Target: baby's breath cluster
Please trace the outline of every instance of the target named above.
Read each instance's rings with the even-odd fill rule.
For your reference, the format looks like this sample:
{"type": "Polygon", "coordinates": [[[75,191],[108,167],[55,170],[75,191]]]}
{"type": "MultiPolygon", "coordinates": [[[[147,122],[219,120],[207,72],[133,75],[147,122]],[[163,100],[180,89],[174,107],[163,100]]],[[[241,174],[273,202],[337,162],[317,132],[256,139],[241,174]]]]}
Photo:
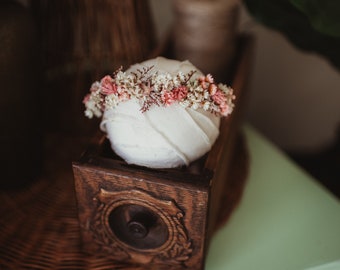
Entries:
{"type": "Polygon", "coordinates": [[[173,76],[168,73],[152,73],[153,66],[145,67],[129,74],[123,72],[121,68],[114,72],[112,76],[108,75],[104,77],[99,81],[94,82],[91,87],[90,93],[86,95],[83,101],[86,108],[85,115],[91,119],[93,116],[100,117],[105,110],[116,107],[120,103],[134,98],[140,102],[142,112],[149,110],[151,106],[169,106],[174,103],[178,103],[185,107],[196,109],[200,108],[220,116],[228,116],[232,111],[234,106],[233,101],[235,97],[233,94],[233,89],[223,84],[215,84],[213,78],[210,74],[194,79],[193,77],[195,70],[185,74],[180,72],[173,76]]]}

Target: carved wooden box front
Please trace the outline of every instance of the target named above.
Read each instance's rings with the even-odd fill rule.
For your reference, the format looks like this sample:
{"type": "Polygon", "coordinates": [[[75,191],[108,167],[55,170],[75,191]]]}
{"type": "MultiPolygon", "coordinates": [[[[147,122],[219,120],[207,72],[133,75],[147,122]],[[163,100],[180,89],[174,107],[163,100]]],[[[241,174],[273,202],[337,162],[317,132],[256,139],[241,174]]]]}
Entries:
{"type": "Polygon", "coordinates": [[[109,256],[115,261],[122,261],[133,264],[171,265],[173,270],[175,265],[179,269],[199,269],[203,267],[207,219],[210,174],[196,175],[197,179],[184,183],[181,178],[188,176],[187,174],[163,172],[143,171],[132,170],[118,162],[112,162],[105,168],[98,168],[91,157],[87,162],[73,164],[79,212],[79,217],[84,247],[87,251],[109,256]]]}

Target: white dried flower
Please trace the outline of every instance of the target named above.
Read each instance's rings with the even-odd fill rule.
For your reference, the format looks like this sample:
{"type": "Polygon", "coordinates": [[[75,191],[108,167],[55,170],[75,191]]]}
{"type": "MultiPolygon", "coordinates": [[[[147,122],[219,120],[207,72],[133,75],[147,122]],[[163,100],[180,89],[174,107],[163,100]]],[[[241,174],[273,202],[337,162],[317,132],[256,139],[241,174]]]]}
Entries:
{"type": "Polygon", "coordinates": [[[192,109],[197,110],[198,108],[198,103],[193,103],[191,106],[192,109]]]}
{"type": "Polygon", "coordinates": [[[204,101],[203,108],[205,111],[208,111],[210,107],[210,103],[211,102],[207,101],[205,103],[204,101]]]}

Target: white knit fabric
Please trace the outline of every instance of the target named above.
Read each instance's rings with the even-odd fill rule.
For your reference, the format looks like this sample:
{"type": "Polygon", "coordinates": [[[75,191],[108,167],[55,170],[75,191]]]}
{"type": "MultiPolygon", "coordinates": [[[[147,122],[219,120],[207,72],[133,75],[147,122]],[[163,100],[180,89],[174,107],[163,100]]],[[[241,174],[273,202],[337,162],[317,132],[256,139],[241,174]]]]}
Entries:
{"type": "MultiPolygon", "coordinates": [[[[101,129],[106,132],[111,144],[112,149],[128,163],[154,168],[171,168],[186,165],[202,156],[210,150],[219,133],[220,118],[210,113],[200,109],[196,110],[185,108],[177,103],[167,107],[152,106],[149,110],[143,113],[140,111],[141,107],[140,103],[136,99],[132,99],[121,103],[113,109],[105,110],[101,124],[101,129]]],[[[145,66],[155,66],[151,71],[166,72],[174,75],[180,71],[186,73],[192,70],[198,70],[188,61],[181,62],[160,57],[139,64],[133,65],[126,72],[133,72],[145,66]]],[[[198,71],[194,76],[199,76],[203,74],[198,71]]]]}

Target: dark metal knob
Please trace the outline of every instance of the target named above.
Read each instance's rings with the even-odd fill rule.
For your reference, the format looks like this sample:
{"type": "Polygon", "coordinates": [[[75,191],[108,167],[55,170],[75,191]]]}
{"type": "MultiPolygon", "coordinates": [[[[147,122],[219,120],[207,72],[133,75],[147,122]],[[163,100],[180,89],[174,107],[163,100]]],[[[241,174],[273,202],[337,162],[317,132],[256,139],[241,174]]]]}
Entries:
{"type": "Polygon", "coordinates": [[[128,205],[123,205],[113,209],[109,215],[109,224],[112,231],[119,240],[137,249],[153,249],[158,247],[165,243],[168,238],[168,229],[166,225],[159,215],[151,210],[143,206],[127,204],[128,205]]]}
{"type": "Polygon", "coordinates": [[[127,224],[129,232],[132,236],[138,239],[140,239],[145,238],[148,233],[148,228],[143,224],[137,221],[132,221],[127,224]]]}

